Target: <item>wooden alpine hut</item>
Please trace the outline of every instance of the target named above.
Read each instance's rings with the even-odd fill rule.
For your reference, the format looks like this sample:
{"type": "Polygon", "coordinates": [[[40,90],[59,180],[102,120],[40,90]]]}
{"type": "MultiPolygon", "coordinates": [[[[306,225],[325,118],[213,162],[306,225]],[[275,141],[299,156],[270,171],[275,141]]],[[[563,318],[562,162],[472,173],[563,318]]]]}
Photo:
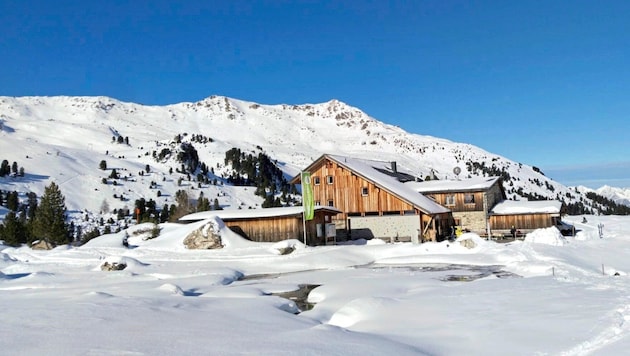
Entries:
{"type": "MultiPolygon", "coordinates": [[[[333,207],[340,211],[332,219],[336,226],[339,238],[353,239],[362,238],[380,238],[390,241],[411,241],[415,242],[436,241],[445,237],[452,220],[450,210],[440,205],[404,184],[417,178],[412,175],[401,171],[395,162],[388,162],[347,157],[338,155],[324,154],[303,170],[310,173],[315,205],[333,207]]],[[[301,184],[301,175],[297,175],[289,183],[301,184]]]]}

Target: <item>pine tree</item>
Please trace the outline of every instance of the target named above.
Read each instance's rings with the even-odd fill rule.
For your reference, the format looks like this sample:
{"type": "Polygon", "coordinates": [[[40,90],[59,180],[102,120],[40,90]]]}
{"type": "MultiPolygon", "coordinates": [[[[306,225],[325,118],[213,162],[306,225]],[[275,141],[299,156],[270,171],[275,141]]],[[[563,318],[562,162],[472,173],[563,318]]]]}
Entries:
{"type": "Polygon", "coordinates": [[[17,211],[19,207],[19,199],[17,191],[13,191],[8,193],[6,199],[6,206],[9,210],[13,211],[17,211]]]}
{"type": "Polygon", "coordinates": [[[101,160],[99,166],[100,169],[102,170],[106,170],[107,168],[107,162],[105,160],[101,160]]]}
{"type": "Polygon", "coordinates": [[[10,168],[8,160],[4,159],[0,165],[0,177],[3,177],[9,174],[10,172],[10,168]]]}
{"type": "Polygon", "coordinates": [[[209,199],[204,196],[203,192],[200,192],[200,194],[197,201],[197,212],[207,211],[210,210],[210,204],[209,199]]]}
{"type": "Polygon", "coordinates": [[[28,192],[27,195],[28,203],[27,218],[30,220],[34,219],[35,213],[37,209],[38,205],[37,197],[36,193],[32,192],[28,192]]]}
{"type": "Polygon", "coordinates": [[[169,217],[169,208],[167,204],[165,204],[162,209],[159,216],[160,223],[164,223],[168,221],[169,217]]]}
{"type": "Polygon", "coordinates": [[[15,212],[11,211],[6,214],[3,224],[0,227],[0,240],[4,240],[5,244],[13,246],[18,246],[21,244],[26,242],[26,237],[25,228],[21,221],[17,217],[15,212]]]}
{"type": "Polygon", "coordinates": [[[68,243],[68,239],[67,228],[65,222],[66,214],[65,198],[60,191],[58,186],[53,181],[45,190],[39,205],[35,213],[35,217],[33,223],[33,237],[36,239],[46,239],[50,242],[59,245],[68,243]]]}

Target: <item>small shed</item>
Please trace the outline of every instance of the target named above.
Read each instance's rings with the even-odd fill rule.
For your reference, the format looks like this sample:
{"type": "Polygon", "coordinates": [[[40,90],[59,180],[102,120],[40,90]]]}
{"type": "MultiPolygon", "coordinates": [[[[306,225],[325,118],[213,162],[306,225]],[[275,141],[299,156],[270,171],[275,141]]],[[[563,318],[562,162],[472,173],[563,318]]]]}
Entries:
{"type": "MultiPolygon", "coordinates": [[[[200,212],[187,215],[178,220],[182,222],[193,222],[207,219],[213,216],[217,216],[232,230],[248,240],[259,242],[275,242],[290,239],[304,240],[303,206],[291,207],[233,210],[217,210],[200,212]]],[[[331,219],[341,212],[334,207],[316,206],[313,219],[306,222],[306,236],[308,245],[321,245],[327,242],[326,235],[334,235],[335,231],[326,231],[334,227],[331,219]]]]}
{"type": "Polygon", "coordinates": [[[536,201],[518,201],[506,200],[499,203],[491,210],[490,217],[490,225],[493,234],[503,234],[508,233],[513,226],[522,233],[529,232],[536,229],[549,227],[557,225],[561,218],[561,214],[562,202],[554,200],[536,201]]]}

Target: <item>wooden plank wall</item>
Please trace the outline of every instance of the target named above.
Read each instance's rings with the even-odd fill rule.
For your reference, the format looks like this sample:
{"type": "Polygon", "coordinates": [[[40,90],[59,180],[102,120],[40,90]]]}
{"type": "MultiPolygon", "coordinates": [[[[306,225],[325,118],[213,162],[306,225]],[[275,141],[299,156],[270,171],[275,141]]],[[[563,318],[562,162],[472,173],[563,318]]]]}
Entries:
{"type": "Polygon", "coordinates": [[[451,192],[447,193],[435,193],[429,194],[437,203],[450,209],[455,212],[476,211],[483,211],[483,204],[484,192],[464,193],[454,193],[451,192]],[[446,205],[446,197],[450,195],[455,195],[455,205],[446,205]],[[474,204],[465,204],[465,196],[468,194],[473,194],[474,198],[474,204]]]}
{"type": "Polygon", "coordinates": [[[234,231],[253,241],[262,242],[275,242],[290,239],[297,239],[301,238],[302,231],[302,221],[300,217],[291,216],[289,217],[282,217],[258,219],[246,220],[225,221],[225,224],[234,231]]]}
{"type": "Polygon", "coordinates": [[[491,230],[509,230],[513,225],[518,229],[532,229],[543,228],[552,226],[552,216],[549,214],[524,214],[520,215],[494,215],[490,217],[491,230]]]}

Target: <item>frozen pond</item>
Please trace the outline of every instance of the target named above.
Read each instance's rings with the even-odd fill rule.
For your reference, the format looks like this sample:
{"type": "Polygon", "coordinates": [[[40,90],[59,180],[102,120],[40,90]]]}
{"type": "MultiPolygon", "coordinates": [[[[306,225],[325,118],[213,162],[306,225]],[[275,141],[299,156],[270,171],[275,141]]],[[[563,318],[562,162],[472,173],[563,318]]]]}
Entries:
{"type": "MultiPolygon", "coordinates": [[[[416,279],[429,278],[447,282],[470,282],[493,276],[497,278],[522,278],[518,275],[504,270],[504,266],[496,265],[483,266],[459,264],[411,264],[401,265],[367,264],[336,271],[344,274],[348,273],[352,279],[352,270],[356,271],[356,275],[362,278],[370,278],[371,273],[376,278],[385,274],[400,275],[416,279]]],[[[285,280],[300,281],[300,276],[304,276],[304,282],[300,282],[297,286],[291,286],[289,290],[271,292],[266,294],[288,299],[294,302],[299,310],[299,313],[311,310],[315,307],[316,303],[309,300],[309,293],[327,282],[323,281],[319,283],[305,282],[313,280],[308,276],[316,272],[322,272],[322,270],[311,270],[298,272],[259,274],[244,276],[236,282],[248,282],[249,286],[253,280],[255,285],[259,282],[263,287],[269,283],[277,284],[285,280]]],[[[327,273],[334,273],[336,270],[328,270],[327,273]]]]}

